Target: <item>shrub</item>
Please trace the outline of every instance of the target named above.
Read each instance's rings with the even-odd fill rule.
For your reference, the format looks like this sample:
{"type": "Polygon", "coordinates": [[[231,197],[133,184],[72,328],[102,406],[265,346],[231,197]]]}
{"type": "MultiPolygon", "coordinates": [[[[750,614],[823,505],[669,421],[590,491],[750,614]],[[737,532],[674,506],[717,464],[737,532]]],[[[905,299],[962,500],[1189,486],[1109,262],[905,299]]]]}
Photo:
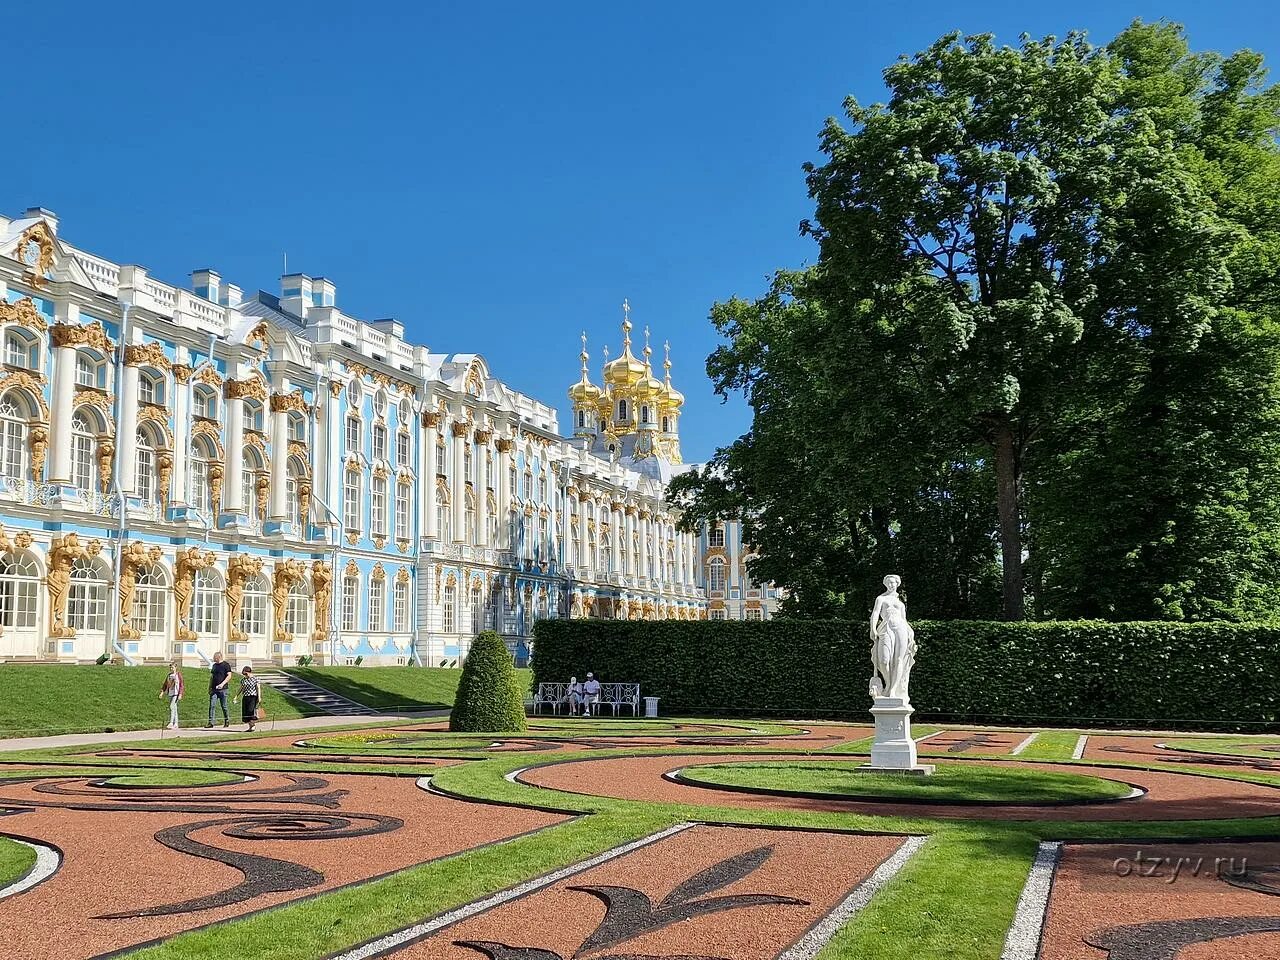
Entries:
{"type": "MultiPolygon", "coordinates": [[[[1094,725],[1153,724],[1251,729],[1280,723],[1280,626],[1268,623],[1112,623],[1089,621],[1034,623],[923,621],[915,624],[919,651],[911,682],[912,700],[919,714],[937,719],[1094,725]]],[[[867,716],[870,663],[865,621],[618,621],[542,620],[535,625],[534,682],[562,681],[589,662],[598,676],[639,681],[643,695],[661,697],[664,712],[709,715],[867,716]]]]}
{"type": "Polygon", "coordinates": [[[519,732],[527,729],[522,695],[510,652],[498,634],[493,631],[484,631],[475,638],[465,659],[450,720],[450,730],[469,732],[519,732]]]}

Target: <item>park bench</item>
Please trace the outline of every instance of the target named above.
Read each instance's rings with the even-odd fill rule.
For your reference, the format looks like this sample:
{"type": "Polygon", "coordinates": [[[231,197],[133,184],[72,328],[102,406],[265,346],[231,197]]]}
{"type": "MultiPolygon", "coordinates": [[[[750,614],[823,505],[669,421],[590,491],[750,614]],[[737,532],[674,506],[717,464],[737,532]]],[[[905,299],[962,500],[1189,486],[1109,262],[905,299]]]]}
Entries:
{"type": "MultiPolygon", "coordinates": [[[[613,716],[617,716],[622,708],[629,708],[632,716],[638,716],[640,707],[640,687],[638,683],[602,683],[598,708],[609,707],[613,716]]],[[[539,683],[532,703],[532,713],[537,714],[542,706],[549,705],[552,713],[558,713],[562,705],[568,710],[569,683],[539,683]]]]}

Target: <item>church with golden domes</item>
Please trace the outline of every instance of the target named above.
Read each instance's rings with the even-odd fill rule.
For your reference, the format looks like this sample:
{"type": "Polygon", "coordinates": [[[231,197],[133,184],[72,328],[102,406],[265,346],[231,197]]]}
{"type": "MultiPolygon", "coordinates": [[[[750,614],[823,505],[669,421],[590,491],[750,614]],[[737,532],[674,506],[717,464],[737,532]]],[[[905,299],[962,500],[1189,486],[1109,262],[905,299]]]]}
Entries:
{"type": "Polygon", "coordinates": [[[586,448],[593,454],[665,483],[671,479],[674,467],[682,464],[678,428],[684,397],[672,384],[669,343],[664,348],[664,379],[659,381],[654,374],[647,326],[641,360],[632,353],[630,305],[624,300],[622,353],[611,361],[605,346],[601,388],[590,380],[585,333],[583,339],[580,380],[568,390],[573,406],[573,436],[587,442],[586,448]]]}

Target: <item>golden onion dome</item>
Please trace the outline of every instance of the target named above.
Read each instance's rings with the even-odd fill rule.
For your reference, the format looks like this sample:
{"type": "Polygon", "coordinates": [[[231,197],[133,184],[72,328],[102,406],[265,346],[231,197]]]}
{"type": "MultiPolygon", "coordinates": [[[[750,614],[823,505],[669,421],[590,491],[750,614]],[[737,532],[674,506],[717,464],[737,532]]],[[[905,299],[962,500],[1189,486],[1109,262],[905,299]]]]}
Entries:
{"type": "Polygon", "coordinates": [[[568,394],[573,404],[594,404],[603,392],[590,381],[588,370],[588,364],[589,356],[586,349],[586,336],[585,331],[582,335],[582,350],[580,354],[581,368],[581,380],[569,388],[568,394]]]}
{"type": "Polygon", "coordinates": [[[649,359],[651,351],[647,344],[644,349],[643,375],[636,383],[634,389],[637,402],[650,402],[658,400],[663,395],[663,384],[654,377],[649,359]]]}
{"type": "Polygon", "coordinates": [[[602,373],[606,384],[629,390],[644,376],[644,365],[631,352],[630,332],[632,325],[629,320],[629,303],[624,299],[623,307],[624,319],[622,323],[623,339],[623,352],[613,361],[606,362],[602,373]]]}

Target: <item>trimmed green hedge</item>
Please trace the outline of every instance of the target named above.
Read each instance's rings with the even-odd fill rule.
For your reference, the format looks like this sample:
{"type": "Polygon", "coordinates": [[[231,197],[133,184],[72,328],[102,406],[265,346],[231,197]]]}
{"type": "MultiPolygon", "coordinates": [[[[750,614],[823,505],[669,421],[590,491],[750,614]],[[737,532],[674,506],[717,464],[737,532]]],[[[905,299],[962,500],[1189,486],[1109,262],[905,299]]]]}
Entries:
{"type": "Polygon", "coordinates": [[[501,637],[495,631],[485,631],[476,636],[465,658],[450,719],[450,730],[464,732],[519,732],[527,729],[521,690],[511,655],[501,637]]]}
{"type": "MultiPolygon", "coordinates": [[[[1280,625],[1253,623],[1112,623],[1092,621],[1033,623],[923,621],[915,624],[919,649],[910,687],[918,718],[1073,725],[1155,724],[1176,727],[1213,726],[1252,730],[1280,724],[1280,625]]],[[[642,696],[660,696],[663,714],[865,717],[868,708],[869,640],[865,623],[783,620],[759,622],[542,620],[535,625],[534,682],[561,681],[591,670],[604,681],[640,682],[642,696]]]]}

